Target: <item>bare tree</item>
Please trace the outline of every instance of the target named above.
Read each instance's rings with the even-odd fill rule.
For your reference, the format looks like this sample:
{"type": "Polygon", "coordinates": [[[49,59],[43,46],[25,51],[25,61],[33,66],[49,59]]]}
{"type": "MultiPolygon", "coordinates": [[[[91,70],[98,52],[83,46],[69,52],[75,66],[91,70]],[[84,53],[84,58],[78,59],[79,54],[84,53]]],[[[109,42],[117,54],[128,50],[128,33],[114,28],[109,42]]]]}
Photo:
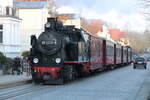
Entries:
{"type": "Polygon", "coordinates": [[[139,0],[140,7],[142,8],[142,12],[147,20],[150,21],[150,0],[139,0]]]}
{"type": "Polygon", "coordinates": [[[129,38],[130,42],[130,44],[136,51],[140,52],[144,52],[150,45],[149,46],[150,42],[149,39],[150,41],[150,33],[146,31],[144,33],[140,33],[132,31],[127,31],[124,33],[126,33],[124,37],[127,38],[129,38]]]}
{"type": "Polygon", "coordinates": [[[140,2],[138,2],[141,9],[142,9],[141,12],[142,14],[143,12],[143,16],[144,14],[146,21],[147,19],[146,25],[147,23],[147,28],[143,34],[141,35],[144,35],[140,37],[143,38],[142,42],[144,42],[144,46],[145,44],[148,49],[150,46],[150,0],[137,0],[140,2]]]}

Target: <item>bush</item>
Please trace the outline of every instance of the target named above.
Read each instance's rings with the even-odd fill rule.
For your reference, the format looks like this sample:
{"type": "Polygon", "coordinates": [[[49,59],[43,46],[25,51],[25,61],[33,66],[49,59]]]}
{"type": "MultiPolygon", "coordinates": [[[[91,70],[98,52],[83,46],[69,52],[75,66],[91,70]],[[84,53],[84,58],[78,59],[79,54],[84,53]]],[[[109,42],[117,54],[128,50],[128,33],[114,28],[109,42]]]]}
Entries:
{"type": "Polygon", "coordinates": [[[14,59],[6,57],[6,61],[5,65],[7,70],[8,70],[13,67],[13,65],[14,59]]]}
{"type": "Polygon", "coordinates": [[[0,68],[1,66],[0,70],[1,68],[3,70],[3,74],[11,73],[10,72],[11,67],[12,69],[13,63],[13,59],[11,58],[9,58],[5,56],[4,55],[1,51],[0,53],[0,68]]]}
{"type": "Polygon", "coordinates": [[[13,59],[5,56],[4,55],[1,51],[0,54],[0,64],[2,64],[3,65],[13,61],[13,59]]]}
{"type": "Polygon", "coordinates": [[[6,64],[7,63],[7,59],[6,58],[2,52],[0,52],[0,64],[6,64]]]}
{"type": "Polygon", "coordinates": [[[14,59],[7,57],[6,56],[6,61],[7,63],[11,63],[15,60],[14,59]]]}
{"type": "Polygon", "coordinates": [[[21,55],[21,56],[25,57],[29,57],[27,56],[31,53],[28,51],[23,51],[21,55]]]}

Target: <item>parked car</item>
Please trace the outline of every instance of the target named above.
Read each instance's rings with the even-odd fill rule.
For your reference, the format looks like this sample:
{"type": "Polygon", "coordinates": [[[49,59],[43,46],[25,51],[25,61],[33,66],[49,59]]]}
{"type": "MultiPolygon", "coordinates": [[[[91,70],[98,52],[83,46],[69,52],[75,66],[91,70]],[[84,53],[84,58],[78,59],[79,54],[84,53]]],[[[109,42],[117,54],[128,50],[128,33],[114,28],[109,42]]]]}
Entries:
{"type": "Polygon", "coordinates": [[[134,69],[138,67],[142,67],[146,69],[147,63],[146,59],[142,57],[139,57],[135,58],[135,60],[133,64],[133,67],[134,69]]]}
{"type": "Polygon", "coordinates": [[[150,57],[149,58],[148,56],[147,61],[150,62],[150,57]]]}

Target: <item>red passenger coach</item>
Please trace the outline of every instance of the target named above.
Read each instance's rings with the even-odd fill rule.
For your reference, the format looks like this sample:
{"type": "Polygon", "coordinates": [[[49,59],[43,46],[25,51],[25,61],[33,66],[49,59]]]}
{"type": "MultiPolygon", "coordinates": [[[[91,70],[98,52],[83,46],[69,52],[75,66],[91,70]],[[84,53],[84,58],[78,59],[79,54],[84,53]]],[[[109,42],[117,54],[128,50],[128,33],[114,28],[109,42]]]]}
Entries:
{"type": "Polygon", "coordinates": [[[102,69],[110,69],[112,67],[117,67],[119,65],[125,65],[130,63],[132,59],[132,51],[130,47],[126,46],[122,46],[119,44],[114,43],[112,42],[99,37],[97,37],[87,33],[89,35],[90,45],[89,56],[90,54],[90,58],[89,62],[90,60],[89,70],[92,71],[98,70],[100,69],[104,70],[102,69]]]}
{"type": "Polygon", "coordinates": [[[102,60],[103,56],[103,49],[102,51],[103,45],[103,39],[92,35],[90,37],[90,70],[104,69],[103,68],[103,58],[102,60]]]}
{"type": "Polygon", "coordinates": [[[103,40],[103,55],[104,59],[103,60],[103,64],[106,66],[111,66],[115,64],[114,60],[115,61],[114,55],[115,57],[115,54],[114,49],[115,51],[114,46],[116,45],[112,42],[105,40],[103,40]]]}
{"type": "Polygon", "coordinates": [[[118,44],[115,44],[115,49],[114,47],[115,53],[115,57],[114,55],[115,63],[116,65],[120,65],[122,63],[121,58],[122,60],[122,46],[118,44]]]}

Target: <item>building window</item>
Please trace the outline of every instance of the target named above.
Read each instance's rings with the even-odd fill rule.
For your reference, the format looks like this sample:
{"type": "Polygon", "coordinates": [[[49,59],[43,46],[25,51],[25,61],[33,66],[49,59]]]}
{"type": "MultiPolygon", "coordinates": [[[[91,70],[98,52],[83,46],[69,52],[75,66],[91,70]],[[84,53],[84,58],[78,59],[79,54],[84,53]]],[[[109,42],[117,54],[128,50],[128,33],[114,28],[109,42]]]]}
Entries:
{"type": "Polygon", "coordinates": [[[3,43],[3,25],[0,25],[0,43],[3,43]]]}
{"type": "Polygon", "coordinates": [[[10,9],[8,8],[10,7],[6,7],[6,15],[10,15],[9,12],[10,9]]]}

